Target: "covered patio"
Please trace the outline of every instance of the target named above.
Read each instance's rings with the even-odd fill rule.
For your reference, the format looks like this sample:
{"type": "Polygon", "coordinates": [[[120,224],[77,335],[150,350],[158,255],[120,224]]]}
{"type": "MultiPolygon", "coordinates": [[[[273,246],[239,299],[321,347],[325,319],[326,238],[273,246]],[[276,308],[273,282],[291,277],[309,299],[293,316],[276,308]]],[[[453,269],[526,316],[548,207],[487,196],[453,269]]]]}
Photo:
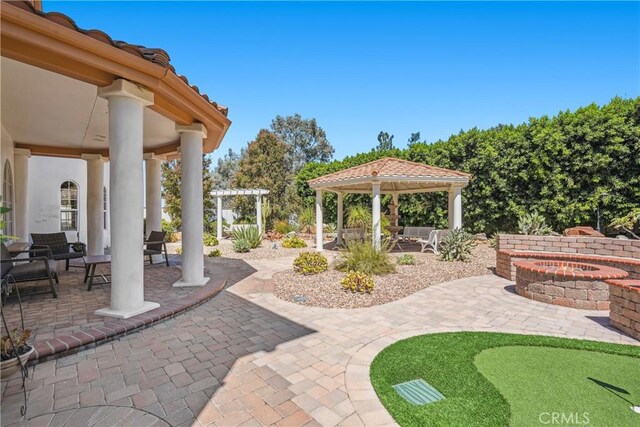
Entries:
{"type": "Polygon", "coordinates": [[[182,159],[182,275],[172,286],[201,286],[207,283],[203,262],[203,208],[202,155],[218,148],[230,125],[226,108],[212,101],[175,71],[165,51],[113,40],[102,31],[81,29],[68,17],[59,13],[42,13],[40,2],[2,2],[1,26],[2,108],[2,176],[11,180],[10,193],[3,196],[12,200],[13,218],[10,231],[21,241],[29,242],[28,170],[30,156],[42,156],[83,159],[87,164],[87,203],[87,249],[88,255],[104,255],[104,228],[107,209],[110,218],[111,268],[111,288],[108,306],[97,310],[95,314],[127,319],[158,307],[158,303],[145,300],[142,241],[146,197],[146,230],[161,230],[161,165],[164,160],[182,159]],[[108,204],[105,198],[104,181],[105,162],[109,168],[109,185],[108,204]]]}
{"type": "Polygon", "coordinates": [[[346,193],[372,194],[372,244],[377,248],[381,247],[382,234],[381,225],[381,196],[389,193],[392,197],[392,211],[389,216],[392,226],[398,227],[398,206],[400,194],[405,194],[448,191],[448,221],[449,229],[462,228],[462,189],[468,185],[472,175],[462,172],[394,158],[388,157],[309,180],[309,186],[316,190],[316,247],[318,251],[323,251],[323,215],[322,200],[323,192],[327,191],[337,193],[337,243],[341,245],[344,220],[343,198],[346,193]]]}

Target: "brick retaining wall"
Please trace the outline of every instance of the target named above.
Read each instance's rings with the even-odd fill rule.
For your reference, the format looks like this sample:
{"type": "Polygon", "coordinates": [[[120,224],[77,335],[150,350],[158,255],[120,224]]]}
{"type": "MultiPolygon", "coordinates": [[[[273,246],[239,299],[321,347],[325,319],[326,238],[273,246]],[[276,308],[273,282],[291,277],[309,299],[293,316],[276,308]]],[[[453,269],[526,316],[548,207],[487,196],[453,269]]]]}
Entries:
{"type": "Polygon", "coordinates": [[[636,339],[640,340],[640,280],[608,280],[610,296],[610,310],[609,321],[610,325],[630,335],[636,339]]]}
{"type": "Polygon", "coordinates": [[[586,237],[550,236],[541,236],[521,235],[499,234],[497,240],[497,250],[537,251],[567,253],[577,253],[581,254],[635,258],[640,259],[640,240],[629,240],[608,238],[586,237]]]}

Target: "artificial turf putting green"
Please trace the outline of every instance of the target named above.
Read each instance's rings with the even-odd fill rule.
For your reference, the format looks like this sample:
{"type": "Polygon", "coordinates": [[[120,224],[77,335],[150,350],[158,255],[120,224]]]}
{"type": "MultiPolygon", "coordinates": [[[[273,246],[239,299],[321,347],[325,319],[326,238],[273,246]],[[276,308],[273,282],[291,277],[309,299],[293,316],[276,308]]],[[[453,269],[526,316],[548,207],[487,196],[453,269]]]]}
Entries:
{"type": "Polygon", "coordinates": [[[552,422],[552,416],[561,421],[563,416],[566,423],[577,424],[588,424],[592,426],[640,426],[640,415],[631,410],[631,401],[640,405],[640,358],[598,352],[544,347],[509,346],[493,348],[483,351],[476,356],[475,363],[480,372],[494,384],[510,405],[511,411],[510,426],[528,426],[552,422]]]}
{"type": "Polygon", "coordinates": [[[515,390],[529,400],[551,402],[554,406],[543,411],[553,413],[556,401],[570,402],[573,395],[577,400],[588,394],[590,401],[598,405],[588,411],[591,415],[589,426],[601,425],[611,426],[640,425],[640,414],[634,413],[628,408],[632,405],[615,396],[601,385],[589,380],[588,386],[583,383],[573,385],[548,381],[541,396],[534,395],[531,389],[541,384],[542,378],[553,378],[554,373],[548,370],[556,370],[559,379],[584,374],[582,366],[572,366],[576,361],[565,364],[563,360],[556,364],[532,357],[526,363],[534,363],[548,372],[534,374],[524,369],[515,369],[521,361],[516,357],[506,357],[503,364],[501,350],[508,354],[523,347],[528,356],[542,347],[541,351],[564,349],[575,350],[569,354],[581,360],[591,360],[584,369],[592,369],[588,375],[602,383],[607,383],[626,390],[630,394],[617,393],[636,404],[640,404],[640,347],[549,337],[492,333],[468,333],[464,332],[423,335],[400,341],[386,348],[375,357],[370,369],[371,381],[382,402],[397,422],[403,426],[497,426],[518,423],[522,425],[545,425],[538,420],[538,412],[534,422],[520,423],[528,408],[523,413],[519,402],[526,406],[527,400],[512,397],[515,390]],[[446,396],[443,401],[416,407],[404,401],[391,386],[417,378],[422,378],[446,396]],[[497,387],[479,371],[474,362],[477,356],[484,373],[496,381],[497,387]],[[606,418],[602,425],[598,413],[606,418]],[[608,355],[626,356],[607,359],[608,355]],[[620,400],[614,404],[612,398],[620,400]]]}

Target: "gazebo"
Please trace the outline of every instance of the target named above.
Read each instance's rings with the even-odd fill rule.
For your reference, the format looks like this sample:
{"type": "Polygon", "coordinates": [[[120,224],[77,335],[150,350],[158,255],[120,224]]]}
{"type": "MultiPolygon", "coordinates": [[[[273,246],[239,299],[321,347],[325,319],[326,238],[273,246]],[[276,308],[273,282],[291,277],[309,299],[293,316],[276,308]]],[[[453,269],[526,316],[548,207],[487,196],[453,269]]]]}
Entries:
{"type": "Polygon", "coordinates": [[[343,209],[343,195],[349,193],[372,194],[373,245],[377,248],[381,248],[381,194],[391,194],[393,198],[391,217],[397,221],[398,215],[398,199],[400,194],[420,193],[440,191],[447,191],[449,195],[448,211],[449,229],[462,228],[462,205],[461,190],[468,185],[472,175],[462,172],[388,157],[319,177],[308,181],[309,186],[316,190],[316,246],[318,251],[323,251],[323,223],[322,196],[324,191],[337,193],[337,225],[338,243],[341,243],[344,216],[343,209]]]}

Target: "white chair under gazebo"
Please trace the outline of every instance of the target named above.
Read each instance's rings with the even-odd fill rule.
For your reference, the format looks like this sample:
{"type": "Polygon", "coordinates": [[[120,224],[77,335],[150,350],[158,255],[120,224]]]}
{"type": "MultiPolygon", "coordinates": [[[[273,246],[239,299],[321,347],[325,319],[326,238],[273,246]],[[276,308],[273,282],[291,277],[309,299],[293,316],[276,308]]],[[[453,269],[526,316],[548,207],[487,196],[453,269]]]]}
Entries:
{"type": "Polygon", "coordinates": [[[262,223],[262,197],[269,194],[269,190],[263,189],[229,189],[227,190],[213,190],[210,194],[214,197],[216,197],[216,205],[217,211],[216,215],[217,221],[217,226],[216,233],[219,240],[223,238],[222,231],[222,198],[232,196],[256,196],[256,220],[259,234],[262,235],[263,230],[262,223]]]}
{"type": "Polygon", "coordinates": [[[343,208],[343,196],[348,193],[372,194],[372,217],[373,223],[372,243],[377,248],[381,248],[381,194],[391,194],[393,199],[392,205],[394,212],[391,212],[392,226],[398,227],[398,200],[400,194],[421,193],[441,191],[447,191],[449,195],[448,212],[449,229],[462,228],[462,189],[468,185],[472,175],[462,172],[388,157],[323,176],[308,181],[309,186],[316,191],[316,247],[318,251],[323,251],[323,221],[322,196],[324,191],[337,193],[337,226],[338,244],[341,244],[344,215],[343,208]]]}

